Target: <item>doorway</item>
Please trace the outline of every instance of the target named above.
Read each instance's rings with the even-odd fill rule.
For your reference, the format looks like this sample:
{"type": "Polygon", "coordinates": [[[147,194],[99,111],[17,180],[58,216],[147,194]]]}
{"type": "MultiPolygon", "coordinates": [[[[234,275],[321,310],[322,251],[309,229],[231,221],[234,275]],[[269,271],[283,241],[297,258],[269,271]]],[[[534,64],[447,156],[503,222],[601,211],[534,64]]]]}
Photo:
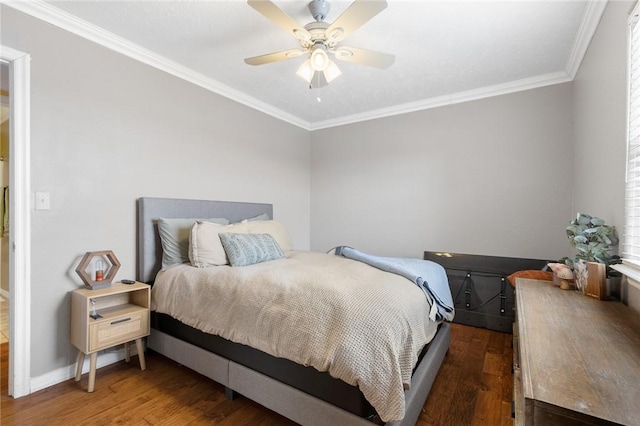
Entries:
{"type": "Polygon", "coordinates": [[[9,167],[8,169],[9,159],[8,152],[10,137],[10,95],[9,64],[0,61],[0,368],[0,394],[4,396],[8,395],[8,388],[9,334],[9,302],[10,298],[8,273],[9,269],[8,254],[8,227],[5,228],[6,196],[8,191],[9,167]]]}
{"type": "Polygon", "coordinates": [[[31,216],[30,203],[30,55],[0,44],[0,62],[7,67],[0,70],[8,70],[9,113],[9,140],[10,164],[8,168],[8,179],[11,183],[11,198],[7,208],[8,214],[8,256],[9,320],[9,333],[7,393],[15,398],[30,394],[30,269],[30,220],[31,216]]]}

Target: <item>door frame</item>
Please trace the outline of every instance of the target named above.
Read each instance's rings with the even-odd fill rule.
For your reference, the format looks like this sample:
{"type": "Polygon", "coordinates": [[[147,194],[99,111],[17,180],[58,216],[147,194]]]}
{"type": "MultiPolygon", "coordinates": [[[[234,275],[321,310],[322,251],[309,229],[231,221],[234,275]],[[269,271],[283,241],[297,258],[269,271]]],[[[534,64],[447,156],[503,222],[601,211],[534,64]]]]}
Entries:
{"type": "Polygon", "coordinates": [[[15,398],[30,394],[30,379],[31,354],[30,349],[31,329],[30,325],[31,275],[30,225],[31,221],[30,149],[30,55],[0,44],[0,59],[9,64],[10,72],[10,111],[9,174],[11,189],[9,212],[9,289],[10,295],[9,364],[8,393],[15,398]]]}

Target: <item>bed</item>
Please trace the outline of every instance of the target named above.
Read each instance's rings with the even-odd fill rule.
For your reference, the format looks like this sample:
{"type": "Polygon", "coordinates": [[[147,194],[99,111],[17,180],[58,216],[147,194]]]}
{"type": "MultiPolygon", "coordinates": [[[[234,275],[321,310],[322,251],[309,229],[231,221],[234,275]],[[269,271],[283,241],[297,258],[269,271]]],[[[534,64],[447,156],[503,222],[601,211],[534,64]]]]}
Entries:
{"type": "MultiPolygon", "coordinates": [[[[359,387],[333,377],[328,373],[268,353],[200,330],[190,326],[165,313],[153,312],[152,331],[147,342],[148,347],[200,373],[225,386],[229,397],[240,394],[302,425],[332,425],[339,424],[368,425],[381,422],[374,409],[359,387]]],[[[137,280],[153,284],[162,266],[162,250],[157,221],[161,218],[227,218],[231,223],[258,216],[273,218],[273,207],[269,204],[154,198],[140,198],[137,204],[138,242],[137,280]]],[[[410,379],[410,388],[403,393],[404,416],[401,420],[386,423],[390,425],[412,425],[416,422],[440,366],[449,347],[450,332],[449,323],[440,322],[435,329],[435,336],[421,352],[410,379]]]]}

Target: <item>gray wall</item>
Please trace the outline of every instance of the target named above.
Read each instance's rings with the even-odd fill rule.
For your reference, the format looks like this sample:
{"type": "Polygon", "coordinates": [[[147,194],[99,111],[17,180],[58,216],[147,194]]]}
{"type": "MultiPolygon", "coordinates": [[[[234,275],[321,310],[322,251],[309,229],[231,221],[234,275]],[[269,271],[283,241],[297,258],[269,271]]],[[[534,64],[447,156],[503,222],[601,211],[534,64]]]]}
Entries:
{"type": "MultiPolygon", "coordinates": [[[[636,1],[609,1],[607,7],[574,82],[573,106],[575,129],[574,157],[574,210],[590,213],[601,217],[611,224],[616,226],[622,237],[624,218],[625,175],[626,167],[627,69],[628,17],[636,1]]],[[[624,284],[622,293],[633,308],[640,311],[640,291],[624,284]]]]}
{"type": "Polygon", "coordinates": [[[636,1],[610,1],[607,7],[585,57],[573,83],[573,105],[575,128],[575,142],[573,151],[574,173],[574,210],[588,213],[599,216],[622,231],[624,220],[624,195],[626,160],[627,78],[627,47],[628,17],[636,1]]]}
{"type": "Polygon", "coordinates": [[[424,250],[541,258],[560,258],[569,251],[563,229],[571,218],[572,164],[572,145],[571,84],[567,83],[513,94],[312,132],[312,190],[311,194],[312,250],[324,250],[343,244],[384,255],[421,257],[424,250]]]}
{"type": "Polygon", "coordinates": [[[142,196],[269,202],[274,204],[274,215],[289,228],[296,248],[309,249],[310,139],[309,132],[202,89],[3,6],[1,10],[1,43],[31,54],[32,190],[51,192],[51,210],[32,210],[32,261],[31,304],[32,348],[31,375],[35,377],[74,363],[76,354],[69,342],[70,302],[68,293],[82,284],[74,271],[81,256],[87,251],[111,249],[123,264],[117,278],[135,277],[135,200],[142,196]]]}

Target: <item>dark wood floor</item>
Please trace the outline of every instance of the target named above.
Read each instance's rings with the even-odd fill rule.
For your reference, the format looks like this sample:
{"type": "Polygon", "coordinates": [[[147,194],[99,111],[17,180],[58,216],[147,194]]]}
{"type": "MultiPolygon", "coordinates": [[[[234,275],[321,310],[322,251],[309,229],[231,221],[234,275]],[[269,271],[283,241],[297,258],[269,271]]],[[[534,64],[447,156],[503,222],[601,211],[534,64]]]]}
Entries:
{"type": "MultiPolygon", "coordinates": [[[[9,350],[9,343],[0,344],[0,391],[3,402],[8,392],[8,372],[9,350]]],[[[1,411],[2,406],[0,406],[0,415],[1,411]]],[[[0,424],[2,424],[1,420],[0,424]]]]}
{"type": "MultiPolygon", "coordinates": [[[[231,401],[226,399],[222,386],[154,352],[147,354],[147,370],[141,372],[135,356],[130,363],[120,362],[98,370],[95,393],[86,393],[87,374],[78,383],[72,379],[19,399],[7,397],[6,384],[7,344],[3,344],[0,353],[2,382],[1,425],[120,425],[294,425],[294,423],[242,397],[231,401]]],[[[444,425],[514,425],[511,416],[511,400],[513,381],[511,370],[511,335],[452,323],[452,337],[450,349],[417,424],[421,426],[444,425]]]]}

